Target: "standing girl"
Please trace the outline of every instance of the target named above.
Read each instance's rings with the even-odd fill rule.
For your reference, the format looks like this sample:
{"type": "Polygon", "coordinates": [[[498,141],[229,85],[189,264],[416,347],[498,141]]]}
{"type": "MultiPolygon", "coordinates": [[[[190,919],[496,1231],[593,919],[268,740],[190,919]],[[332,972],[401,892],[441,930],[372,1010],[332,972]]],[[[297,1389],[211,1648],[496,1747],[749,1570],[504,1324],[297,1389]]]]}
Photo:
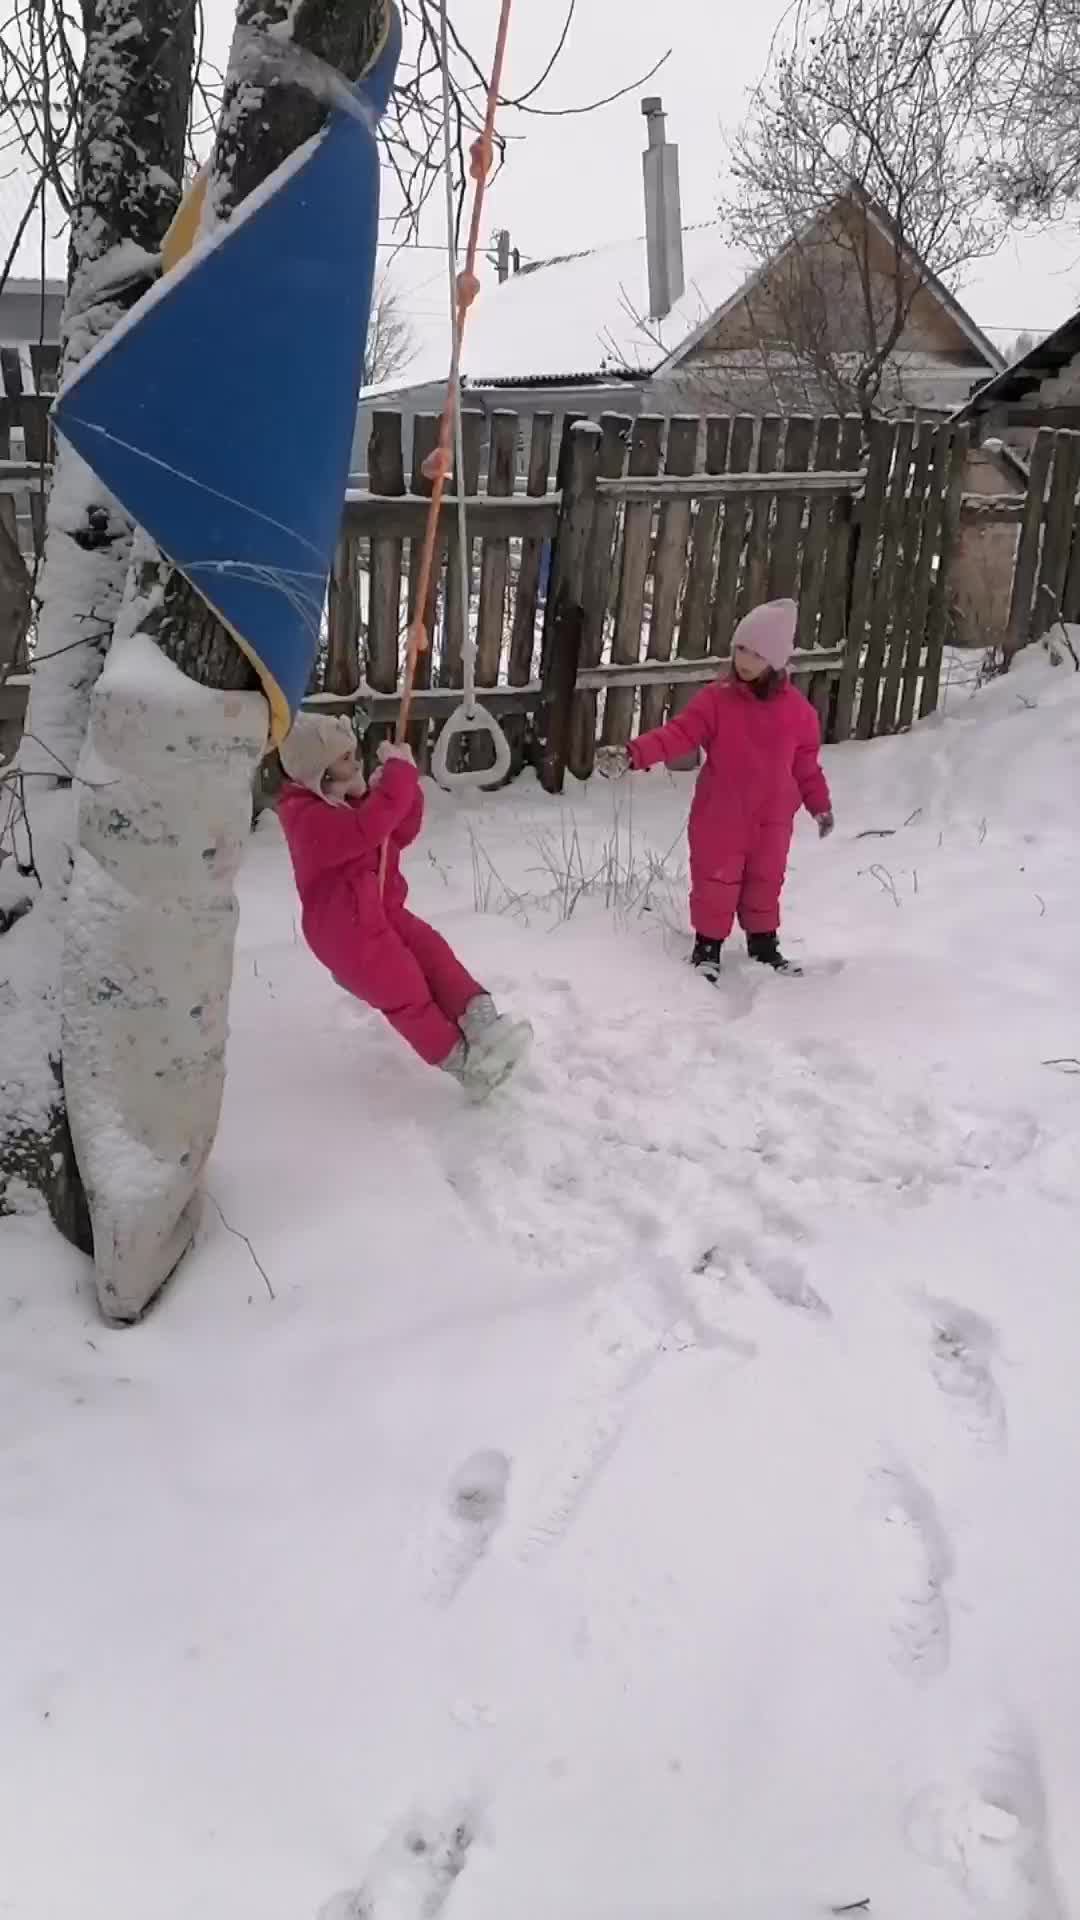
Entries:
{"type": "Polygon", "coordinates": [[[793,600],[781,600],[756,606],[734,630],[732,675],[700,692],[675,720],[636,739],[629,747],[601,749],[597,769],[609,778],[704,752],[689,821],[691,883],[690,914],[696,937],[691,963],[714,981],[719,973],[722,947],[738,916],[751,958],[782,972],[799,972],[784,957],[779,946],[780,902],[795,817],[801,804],[816,819],[822,839],[834,829],[830,794],[820,763],[820,727],[814,707],[790,684],[786,670],[796,641],[797,607],[793,600]]]}

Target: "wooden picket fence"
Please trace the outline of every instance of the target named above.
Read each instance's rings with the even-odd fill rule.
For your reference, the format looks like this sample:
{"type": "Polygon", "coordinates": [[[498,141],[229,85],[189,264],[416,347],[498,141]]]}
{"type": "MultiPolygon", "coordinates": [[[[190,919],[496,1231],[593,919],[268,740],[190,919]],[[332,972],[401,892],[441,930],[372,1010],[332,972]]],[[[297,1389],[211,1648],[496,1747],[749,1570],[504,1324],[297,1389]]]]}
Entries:
{"type": "MultiPolygon", "coordinates": [[[[739,617],[761,598],[793,595],[801,607],[795,674],[816,705],[829,741],[896,731],[936,708],[948,622],[948,563],[960,522],[966,434],[910,422],[862,424],[854,419],[603,416],[596,427],[567,419],[554,458],[554,417],[541,412],[525,423],[508,411],[464,416],[464,477],[470,538],[468,580],[463,580],[454,531],[457,493],[444,507],[439,560],[424,621],[428,633],[412,745],[423,759],[461,684],[460,635],[463,602],[477,637],[477,683],[509,726],[520,766],[549,706],[553,614],[543,579],[564,579],[566,602],[580,609],[580,636],[564,762],[581,778],[590,775],[597,741],[617,745],[661,721],[718,672],[739,617]]],[[[332,588],[326,649],[314,695],[321,704],[349,704],[362,677],[377,696],[366,704],[380,728],[394,710],[428,496],[422,466],[438,435],[435,417],[419,417],[407,450],[400,415],[386,411],[373,417],[367,492],[349,495],[332,588]]]]}
{"type": "MultiPolygon", "coordinates": [[[[456,486],[444,506],[410,741],[422,763],[460,695],[462,611],[477,639],[477,684],[511,739],[515,770],[533,761],[547,786],[558,790],[567,769],[587,779],[598,743],[619,744],[671,714],[722,668],[738,618],[761,598],[791,594],[800,608],[794,675],[818,709],[827,741],[866,740],[905,728],[936,709],[950,624],[950,573],[965,524],[1005,522],[1016,544],[1007,645],[1022,645],[1060,619],[1080,621],[1079,433],[1042,432],[1035,443],[1027,494],[979,497],[964,494],[967,432],[906,421],[871,425],[833,417],[604,417],[596,424],[504,412],[464,417],[464,486],[468,509],[468,562],[463,570],[456,540],[456,486]]],[[[384,411],[373,418],[367,488],[348,493],[310,703],[342,709],[366,708],[372,743],[393,723],[430,491],[422,469],[439,430],[434,416],[417,418],[409,446],[399,414],[384,411]]],[[[36,392],[27,391],[19,356],[0,354],[0,505],[28,556],[40,548],[49,454],[47,416],[56,358],[34,366],[36,392]]],[[[26,684],[0,671],[0,722],[10,743],[26,684]]]]}

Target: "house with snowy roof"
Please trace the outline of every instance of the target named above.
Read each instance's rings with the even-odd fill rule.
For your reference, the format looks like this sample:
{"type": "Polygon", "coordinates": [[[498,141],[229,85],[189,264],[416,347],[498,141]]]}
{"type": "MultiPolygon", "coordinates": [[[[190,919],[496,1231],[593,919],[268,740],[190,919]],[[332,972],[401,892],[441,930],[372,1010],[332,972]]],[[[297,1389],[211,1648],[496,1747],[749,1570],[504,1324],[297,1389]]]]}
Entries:
{"type": "MultiPolygon", "coordinates": [[[[645,234],[634,239],[525,265],[485,292],[470,314],[463,355],[465,405],[486,413],[506,407],[526,418],[538,411],[597,417],[607,409],[629,414],[834,412],[837,405],[786,333],[781,295],[812,259],[818,288],[827,286],[833,360],[856,355],[863,287],[853,268],[853,228],[857,222],[859,257],[889,296],[898,272],[910,276],[905,324],[886,368],[880,401],[891,411],[942,421],[1005,365],[997,350],[954,296],[921,261],[905,252],[885,212],[854,191],[764,266],[730,243],[719,222],[682,226],[677,148],[667,140],[661,101],[643,101],[649,140],[644,158],[645,234]]],[[[353,465],[363,472],[372,410],[389,407],[409,416],[438,411],[445,385],[446,343],[439,338],[398,379],[362,393],[353,465]]]]}

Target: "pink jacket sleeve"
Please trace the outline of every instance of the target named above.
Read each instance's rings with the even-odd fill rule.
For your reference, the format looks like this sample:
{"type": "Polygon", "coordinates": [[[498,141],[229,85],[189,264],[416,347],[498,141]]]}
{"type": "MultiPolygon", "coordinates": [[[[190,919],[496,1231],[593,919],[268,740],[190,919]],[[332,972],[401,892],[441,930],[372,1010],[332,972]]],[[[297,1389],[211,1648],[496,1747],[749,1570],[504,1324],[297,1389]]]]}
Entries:
{"type": "Polygon", "coordinates": [[[424,818],[424,800],[422,787],[417,779],[414,795],[407,811],[391,835],[393,844],[400,852],[414,843],[421,831],[424,818]]]}
{"type": "Polygon", "coordinates": [[[830,791],[820,763],[820,723],[816,712],[807,701],[801,737],[795,751],[793,770],[803,805],[814,818],[831,811],[830,791]]]}
{"type": "Polygon", "coordinates": [[[641,771],[691,755],[705,745],[714,731],[716,722],[716,688],[708,687],[694,697],[682,713],[665,725],[640,736],[629,745],[630,764],[634,770],[641,771]]]}

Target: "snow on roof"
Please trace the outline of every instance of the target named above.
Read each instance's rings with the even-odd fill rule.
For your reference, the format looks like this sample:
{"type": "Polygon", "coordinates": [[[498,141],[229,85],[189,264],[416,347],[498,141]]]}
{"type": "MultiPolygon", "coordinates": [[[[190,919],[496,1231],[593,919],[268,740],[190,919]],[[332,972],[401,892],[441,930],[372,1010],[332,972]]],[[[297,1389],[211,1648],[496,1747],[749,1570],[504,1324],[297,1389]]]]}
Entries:
{"type": "Polygon", "coordinates": [[[663,323],[649,322],[646,247],[643,236],[527,268],[474,309],[466,336],[464,371],[476,383],[524,379],[591,376],[621,372],[647,373],[656,369],[696,327],[739,290],[751,272],[751,263],[727,243],[718,224],[710,223],[683,231],[686,291],[663,323]]]}
{"type": "MultiPolygon", "coordinates": [[[[45,278],[64,284],[67,276],[67,219],[51,187],[44,188],[44,221],[41,198],[35,205],[19,239],[8,273],[8,281],[22,280],[40,284],[44,227],[45,278]]],[[[2,274],[34,192],[35,180],[27,168],[17,165],[0,173],[0,270],[2,274]]]]}
{"type": "MultiPolygon", "coordinates": [[[[643,236],[528,266],[501,286],[487,280],[467,322],[462,370],[471,386],[578,380],[652,372],[748,280],[753,265],[727,243],[717,222],[684,229],[685,294],[662,323],[649,322],[646,249],[643,236]]],[[[445,329],[425,342],[422,352],[384,390],[398,392],[446,376],[448,351],[445,329]]]]}

